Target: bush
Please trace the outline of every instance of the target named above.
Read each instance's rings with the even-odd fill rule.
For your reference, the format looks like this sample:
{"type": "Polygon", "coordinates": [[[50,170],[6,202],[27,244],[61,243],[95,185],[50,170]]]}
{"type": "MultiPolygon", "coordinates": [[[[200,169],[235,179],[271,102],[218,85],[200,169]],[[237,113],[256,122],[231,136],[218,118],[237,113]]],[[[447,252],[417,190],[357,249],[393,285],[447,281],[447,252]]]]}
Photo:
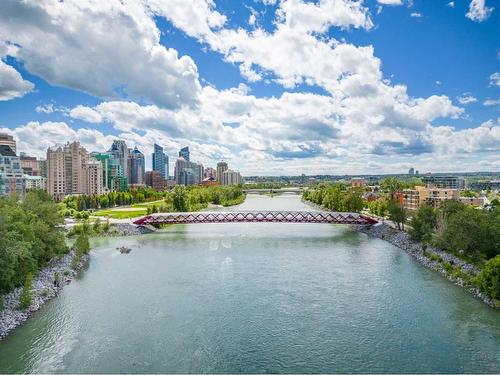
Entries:
{"type": "Polygon", "coordinates": [[[32,295],[33,280],[33,276],[30,272],[26,277],[23,287],[20,299],[20,303],[19,308],[21,309],[25,309],[29,307],[31,305],[33,296],[32,295]]]}
{"type": "Polygon", "coordinates": [[[478,276],[478,285],[481,290],[491,297],[496,300],[500,300],[500,255],[497,255],[496,257],[486,262],[481,272],[478,276]]]}

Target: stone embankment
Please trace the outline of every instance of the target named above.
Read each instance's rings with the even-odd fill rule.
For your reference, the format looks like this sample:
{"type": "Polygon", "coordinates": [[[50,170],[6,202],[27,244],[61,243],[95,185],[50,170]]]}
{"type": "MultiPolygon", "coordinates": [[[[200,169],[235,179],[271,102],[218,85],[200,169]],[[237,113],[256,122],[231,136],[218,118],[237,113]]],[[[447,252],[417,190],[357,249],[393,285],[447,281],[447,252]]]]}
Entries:
{"type": "Polygon", "coordinates": [[[22,287],[18,287],[9,293],[3,296],[3,308],[0,312],[0,340],[7,336],[12,330],[25,321],[36,311],[40,309],[44,304],[56,296],[63,287],[74,279],[80,269],[86,265],[89,259],[89,255],[84,255],[78,265],[72,269],[72,263],[75,253],[71,251],[63,257],[57,259],[53,259],[43,270],[39,271],[33,281],[32,296],[33,296],[31,305],[25,309],[19,309],[20,299],[22,291],[22,287]]]}
{"type": "Polygon", "coordinates": [[[142,226],[126,223],[115,223],[111,225],[111,229],[108,235],[111,236],[126,236],[146,234],[156,231],[154,227],[142,226]]]}
{"type": "Polygon", "coordinates": [[[470,282],[480,271],[476,266],[472,265],[453,255],[428,245],[424,250],[422,244],[412,240],[409,234],[395,229],[384,223],[381,223],[373,226],[361,226],[357,229],[370,236],[382,239],[400,248],[411,256],[424,266],[428,268],[436,271],[456,285],[463,288],[474,296],[490,306],[494,308],[498,308],[492,299],[483,293],[470,282]]]}

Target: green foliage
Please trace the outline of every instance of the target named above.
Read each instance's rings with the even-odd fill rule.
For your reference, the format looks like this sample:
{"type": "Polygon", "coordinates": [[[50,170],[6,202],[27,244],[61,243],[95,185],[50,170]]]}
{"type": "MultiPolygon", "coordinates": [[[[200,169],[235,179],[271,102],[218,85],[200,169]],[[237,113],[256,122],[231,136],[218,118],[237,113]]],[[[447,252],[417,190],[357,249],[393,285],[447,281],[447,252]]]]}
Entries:
{"type": "Polygon", "coordinates": [[[389,201],[388,206],[389,219],[395,223],[396,223],[399,229],[404,229],[404,225],[406,221],[407,217],[406,211],[403,207],[397,200],[393,199],[389,201]]]}
{"type": "Polygon", "coordinates": [[[385,217],[387,215],[388,209],[388,204],[386,200],[384,199],[376,199],[378,200],[368,202],[368,210],[369,210],[371,214],[376,215],[381,217],[385,217]]]}
{"type": "Polygon", "coordinates": [[[429,259],[432,261],[442,262],[443,261],[442,257],[434,253],[432,253],[431,255],[430,253],[429,259]]]}
{"type": "Polygon", "coordinates": [[[477,197],[477,193],[474,192],[470,190],[465,190],[460,193],[460,195],[463,197],[477,197]]]}
{"type": "Polygon", "coordinates": [[[90,249],[89,236],[85,233],[81,233],[77,238],[73,246],[73,249],[75,253],[74,257],[72,261],[72,269],[76,269],[81,260],[84,255],[89,253],[90,249]]]}
{"type": "Polygon", "coordinates": [[[29,272],[26,276],[21,294],[19,308],[21,309],[25,309],[29,307],[31,305],[33,296],[32,294],[33,280],[33,274],[29,272]]]}
{"type": "Polygon", "coordinates": [[[60,227],[64,220],[59,207],[47,193],[37,190],[27,194],[24,201],[20,203],[13,199],[0,198],[0,293],[5,293],[23,284],[28,274],[35,274],[37,270],[45,266],[51,258],[67,253],[63,228],[60,227]]]}
{"type": "Polygon", "coordinates": [[[362,196],[363,191],[360,189],[349,188],[345,185],[341,184],[319,184],[315,189],[308,190],[303,193],[303,199],[310,201],[323,207],[329,210],[341,212],[358,212],[363,209],[364,203],[362,196]]]}
{"type": "Polygon", "coordinates": [[[493,258],[500,253],[500,212],[497,210],[488,211],[484,210],[479,210],[463,205],[452,205],[448,204],[443,208],[446,219],[446,224],[445,228],[436,238],[436,244],[445,250],[454,252],[476,262],[480,263],[482,258],[487,259],[493,258]]]}
{"type": "Polygon", "coordinates": [[[500,255],[498,255],[486,262],[483,267],[482,271],[478,276],[478,285],[481,290],[496,300],[500,300],[500,255]]]}
{"type": "Polygon", "coordinates": [[[174,210],[180,212],[185,212],[189,211],[188,193],[186,188],[183,186],[177,185],[173,190],[173,199],[172,201],[174,210]]]}
{"type": "Polygon", "coordinates": [[[434,227],[435,227],[437,218],[437,214],[435,210],[430,206],[424,205],[417,210],[411,222],[411,228],[409,231],[409,233],[414,240],[429,243],[431,239],[434,227]]]}

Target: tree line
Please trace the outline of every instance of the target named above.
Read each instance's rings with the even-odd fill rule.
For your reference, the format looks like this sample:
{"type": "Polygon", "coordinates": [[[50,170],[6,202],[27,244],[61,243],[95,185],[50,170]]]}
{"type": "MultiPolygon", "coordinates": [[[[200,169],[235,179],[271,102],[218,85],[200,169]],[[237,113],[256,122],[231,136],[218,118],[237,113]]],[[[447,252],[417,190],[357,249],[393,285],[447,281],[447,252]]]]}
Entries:
{"type": "Polygon", "coordinates": [[[28,193],[22,203],[10,198],[0,198],[0,295],[14,288],[24,284],[28,284],[36,272],[45,266],[52,258],[66,254],[69,250],[66,244],[64,231],[61,225],[64,221],[58,206],[46,192],[39,190],[28,193]]]}

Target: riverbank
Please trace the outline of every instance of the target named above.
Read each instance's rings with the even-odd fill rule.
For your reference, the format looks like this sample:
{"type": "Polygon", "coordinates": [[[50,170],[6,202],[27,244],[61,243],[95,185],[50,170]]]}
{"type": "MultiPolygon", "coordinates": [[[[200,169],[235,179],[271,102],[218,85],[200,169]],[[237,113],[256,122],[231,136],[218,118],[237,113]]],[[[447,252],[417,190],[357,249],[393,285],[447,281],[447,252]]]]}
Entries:
{"type": "Polygon", "coordinates": [[[72,268],[72,262],[75,256],[75,252],[71,251],[59,259],[54,259],[42,270],[38,272],[33,281],[32,296],[33,294],[31,305],[25,309],[18,309],[23,288],[19,287],[8,293],[2,296],[3,300],[3,308],[0,312],[0,341],[4,338],[15,328],[27,320],[33,313],[41,308],[46,303],[58,295],[59,291],[73,280],[81,269],[85,266],[90,258],[88,254],[83,256],[75,268],[72,268]]]}
{"type": "Polygon", "coordinates": [[[434,270],[456,285],[464,289],[476,298],[493,308],[498,309],[500,308],[490,297],[486,295],[472,283],[473,278],[480,272],[479,268],[462,260],[454,255],[430,246],[425,248],[419,243],[411,239],[409,234],[390,227],[385,223],[381,223],[373,226],[355,226],[355,229],[372,237],[379,238],[390,243],[399,248],[407,253],[425,267],[434,270]]]}

